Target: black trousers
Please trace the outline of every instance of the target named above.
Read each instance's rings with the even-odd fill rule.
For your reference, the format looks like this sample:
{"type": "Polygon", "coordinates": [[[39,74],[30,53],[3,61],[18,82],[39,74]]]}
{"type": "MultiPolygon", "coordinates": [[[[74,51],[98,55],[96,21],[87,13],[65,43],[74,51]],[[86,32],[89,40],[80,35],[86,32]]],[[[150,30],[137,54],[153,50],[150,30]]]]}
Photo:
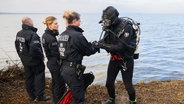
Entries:
{"type": "Polygon", "coordinates": [[[107,78],[106,85],[109,95],[111,98],[115,98],[115,88],[114,86],[115,80],[120,70],[121,72],[124,84],[129,96],[129,99],[133,101],[135,100],[135,89],[134,89],[132,81],[133,75],[134,62],[133,58],[124,58],[124,62],[126,62],[126,64],[127,70],[125,71],[121,69],[123,69],[122,66],[121,67],[123,61],[120,61],[110,60],[107,73],[107,78]]]}
{"type": "Polygon", "coordinates": [[[62,66],[61,71],[63,77],[65,81],[68,85],[71,91],[73,99],[72,97],[72,104],[84,104],[85,92],[86,88],[92,83],[94,79],[94,75],[89,73],[88,74],[84,74],[79,78],[76,73],[76,68],[71,67],[67,66],[62,66]]]}
{"type": "Polygon", "coordinates": [[[54,104],[57,104],[60,99],[63,95],[66,89],[65,87],[65,83],[60,73],[60,67],[57,61],[57,58],[49,58],[48,62],[47,63],[47,67],[48,67],[52,77],[52,86],[51,88],[53,99],[54,104]]]}
{"type": "Polygon", "coordinates": [[[34,97],[42,97],[44,95],[45,87],[45,66],[43,62],[41,62],[41,63],[35,66],[30,66],[24,65],[25,75],[25,83],[26,89],[29,95],[29,96],[32,100],[36,98],[34,97]]]}

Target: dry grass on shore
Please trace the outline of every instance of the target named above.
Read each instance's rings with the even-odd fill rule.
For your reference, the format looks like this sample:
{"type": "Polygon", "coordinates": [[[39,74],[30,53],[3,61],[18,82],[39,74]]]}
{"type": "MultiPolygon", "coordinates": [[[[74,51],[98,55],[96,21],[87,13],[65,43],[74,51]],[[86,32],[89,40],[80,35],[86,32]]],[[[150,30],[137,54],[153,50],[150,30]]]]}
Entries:
{"type": "MultiPolygon", "coordinates": [[[[153,81],[149,83],[145,83],[141,82],[141,83],[135,85],[136,92],[138,104],[184,104],[184,80],[175,80],[173,81],[153,81]]],[[[23,69],[16,66],[12,66],[6,71],[0,71],[0,104],[31,104],[29,100],[28,96],[24,87],[24,78],[23,69]]],[[[100,104],[100,102],[104,100],[108,97],[107,92],[105,87],[100,85],[93,85],[88,88],[88,89],[86,93],[86,104],[100,104]]],[[[128,98],[124,86],[122,82],[117,82],[116,85],[116,104],[128,104],[128,98]]],[[[46,93],[47,95],[51,95],[50,88],[50,79],[47,79],[46,88],[46,93]]],[[[51,104],[51,101],[47,102],[42,102],[36,104],[51,104]]]]}

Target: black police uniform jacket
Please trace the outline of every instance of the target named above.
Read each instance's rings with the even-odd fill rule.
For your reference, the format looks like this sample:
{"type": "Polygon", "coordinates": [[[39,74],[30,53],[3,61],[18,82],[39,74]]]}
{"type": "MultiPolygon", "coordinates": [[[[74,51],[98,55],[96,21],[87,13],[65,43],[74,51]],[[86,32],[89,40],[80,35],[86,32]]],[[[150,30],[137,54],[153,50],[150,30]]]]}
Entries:
{"type": "Polygon", "coordinates": [[[34,28],[34,27],[23,24],[22,26],[22,30],[19,31],[16,36],[15,44],[16,50],[23,64],[23,65],[28,66],[32,66],[40,64],[40,62],[42,62],[44,57],[41,45],[40,38],[37,34],[36,31],[37,33],[37,28],[34,28]]]}
{"type": "Polygon", "coordinates": [[[47,28],[45,31],[45,32],[42,37],[42,42],[46,56],[49,60],[51,58],[55,58],[59,59],[61,57],[59,56],[58,43],[56,37],[59,33],[57,30],[51,30],[47,28]]]}
{"type": "Polygon", "coordinates": [[[59,36],[58,41],[60,41],[60,37],[62,37],[62,35],[67,35],[69,36],[69,40],[68,42],[69,44],[65,47],[67,52],[66,51],[66,56],[67,56],[65,60],[67,61],[74,62],[79,64],[83,64],[82,63],[83,56],[89,56],[97,52],[98,51],[94,48],[93,48],[91,43],[87,41],[87,39],[83,36],[82,32],[84,31],[79,27],[75,26],[68,26],[66,30],[61,34],[59,36]]]}

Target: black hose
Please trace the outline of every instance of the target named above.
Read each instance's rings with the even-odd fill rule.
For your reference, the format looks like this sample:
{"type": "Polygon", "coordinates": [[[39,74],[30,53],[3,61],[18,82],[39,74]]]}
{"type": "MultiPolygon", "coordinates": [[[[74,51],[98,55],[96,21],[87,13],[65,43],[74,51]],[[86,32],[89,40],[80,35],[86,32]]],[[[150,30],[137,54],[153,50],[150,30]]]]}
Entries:
{"type": "Polygon", "coordinates": [[[120,39],[114,32],[109,29],[107,29],[105,30],[110,32],[116,37],[120,40],[120,42],[127,46],[127,47],[135,49],[134,47],[129,45],[120,39]]]}

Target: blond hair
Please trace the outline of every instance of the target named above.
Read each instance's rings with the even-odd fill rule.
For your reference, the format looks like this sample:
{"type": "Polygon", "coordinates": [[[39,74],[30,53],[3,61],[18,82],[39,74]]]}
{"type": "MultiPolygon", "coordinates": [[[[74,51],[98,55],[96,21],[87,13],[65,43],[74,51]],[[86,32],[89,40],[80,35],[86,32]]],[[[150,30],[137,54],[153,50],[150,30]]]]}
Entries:
{"type": "Polygon", "coordinates": [[[71,24],[74,19],[79,20],[80,18],[80,14],[74,11],[65,11],[63,15],[63,18],[66,20],[67,24],[71,24]]]}
{"type": "Polygon", "coordinates": [[[43,25],[44,24],[47,26],[53,23],[53,21],[57,19],[57,18],[53,16],[49,16],[45,18],[45,21],[43,21],[43,25]]]}

